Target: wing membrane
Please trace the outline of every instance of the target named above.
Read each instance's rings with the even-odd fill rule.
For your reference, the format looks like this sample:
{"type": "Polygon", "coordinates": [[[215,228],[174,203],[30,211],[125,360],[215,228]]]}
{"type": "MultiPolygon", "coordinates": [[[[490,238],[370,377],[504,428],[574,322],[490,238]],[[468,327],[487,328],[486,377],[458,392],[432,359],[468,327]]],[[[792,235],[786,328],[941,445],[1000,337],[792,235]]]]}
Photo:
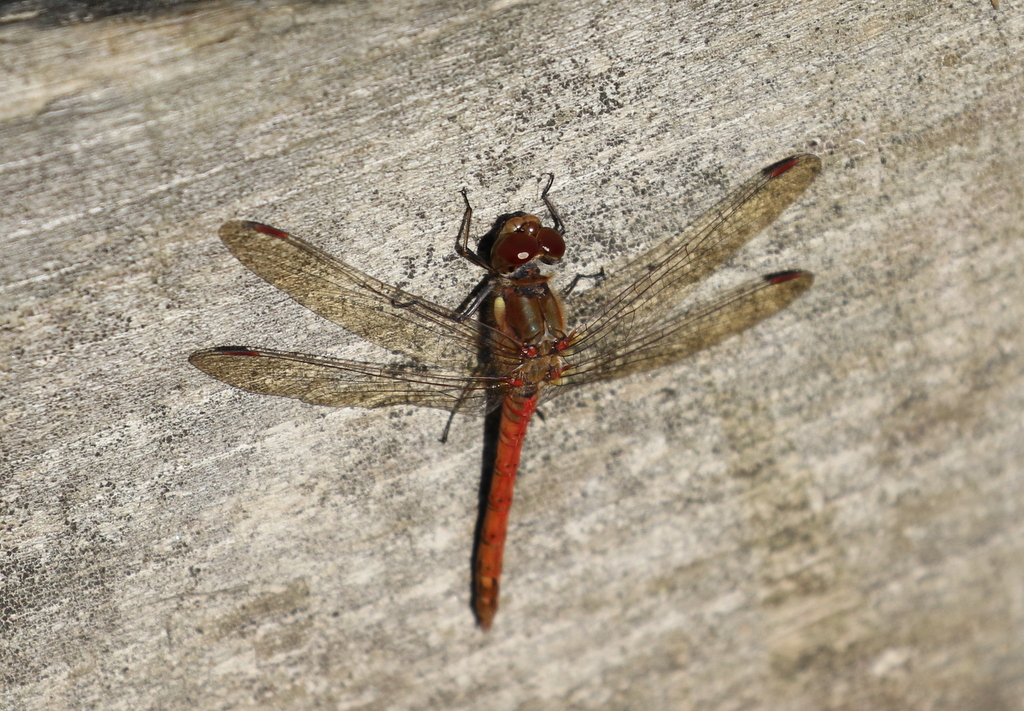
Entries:
{"type": "Polygon", "coordinates": [[[454,411],[483,411],[490,401],[489,391],[504,383],[500,378],[462,376],[423,366],[390,366],[279,351],[225,347],[194,352],[189,359],[190,363],[204,372],[231,385],[251,392],[293,398],[317,405],[372,408],[396,405],[414,405],[454,411]]]}
{"type": "Polygon", "coordinates": [[[223,224],[220,231],[221,238],[235,256],[249,269],[311,310],[365,339],[415,360],[469,374],[477,369],[481,338],[485,338],[496,353],[518,354],[518,348],[502,334],[472,319],[460,319],[455,312],[380,281],[334,258],[303,240],[271,227],[248,221],[234,221],[223,224]]]}
{"type": "MultiPolygon", "coordinates": [[[[676,236],[670,238],[629,264],[610,280],[575,299],[577,312],[584,316],[598,314],[591,322],[577,330],[576,349],[578,353],[595,346],[612,355],[632,350],[634,341],[647,339],[648,330],[656,334],[666,326],[661,322],[695,286],[728,260],[751,238],[776,219],[785,208],[801,195],[820,170],[821,162],[815,155],[799,154],[780,161],[762,170],[676,236]]],[[[666,359],[654,359],[661,363],[666,359]]]]}
{"type": "Polygon", "coordinates": [[[785,307],[811,286],[814,278],[809,272],[791,271],[766,276],[732,289],[713,301],[694,305],[681,313],[669,316],[655,323],[632,342],[628,351],[606,351],[602,348],[579,348],[571,344],[564,354],[569,365],[562,377],[563,383],[570,385],[615,378],[638,372],[647,371],[679,360],[722,341],[747,329],[785,307]]]}

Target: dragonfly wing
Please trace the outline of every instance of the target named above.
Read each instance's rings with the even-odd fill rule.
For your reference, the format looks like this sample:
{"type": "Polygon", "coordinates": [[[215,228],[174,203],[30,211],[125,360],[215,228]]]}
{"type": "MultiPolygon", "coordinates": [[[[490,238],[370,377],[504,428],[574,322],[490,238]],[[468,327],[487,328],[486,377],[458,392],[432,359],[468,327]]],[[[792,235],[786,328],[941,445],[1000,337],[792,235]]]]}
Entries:
{"type": "Polygon", "coordinates": [[[219,236],[243,265],[311,310],[365,339],[416,360],[456,371],[473,372],[477,367],[481,337],[485,337],[493,350],[511,349],[512,354],[519,351],[505,336],[473,319],[462,319],[455,312],[380,281],[336,259],[303,240],[272,227],[249,221],[234,221],[223,224],[219,236]]]}
{"type": "Polygon", "coordinates": [[[608,352],[597,342],[584,338],[581,346],[571,342],[564,355],[569,365],[563,373],[562,382],[571,385],[619,377],[638,372],[648,371],[679,360],[722,341],[749,328],[788,305],[811,286],[814,276],[804,271],[788,271],[766,276],[737,287],[709,302],[696,304],[661,319],[633,341],[628,349],[608,352]]]}
{"type": "Polygon", "coordinates": [[[395,405],[412,405],[456,411],[484,411],[492,399],[491,393],[505,382],[498,378],[461,376],[425,366],[390,366],[287,352],[231,347],[223,347],[194,352],[189,359],[190,363],[204,372],[231,385],[251,392],[293,398],[317,405],[372,408],[395,405]]]}
{"type": "Polygon", "coordinates": [[[608,351],[621,351],[675,307],[695,286],[728,260],[751,238],[775,220],[784,209],[802,194],[820,170],[821,164],[817,156],[801,154],[784,159],[762,170],[681,232],[655,247],[631,263],[610,279],[574,300],[574,307],[583,318],[592,318],[577,340],[582,347],[589,338],[600,338],[608,351]]]}

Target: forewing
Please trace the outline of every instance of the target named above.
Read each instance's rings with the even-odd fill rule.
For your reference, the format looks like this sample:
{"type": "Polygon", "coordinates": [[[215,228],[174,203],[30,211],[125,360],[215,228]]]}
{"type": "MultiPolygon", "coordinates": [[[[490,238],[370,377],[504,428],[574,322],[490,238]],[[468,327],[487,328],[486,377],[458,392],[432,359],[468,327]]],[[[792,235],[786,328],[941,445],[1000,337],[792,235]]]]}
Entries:
{"type": "Polygon", "coordinates": [[[576,344],[579,349],[588,348],[592,341],[600,341],[602,351],[617,353],[630,349],[630,343],[652,328],[704,279],[729,259],[751,238],[776,219],[808,186],[820,170],[820,160],[811,154],[800,154],[784,159],[762,170],[680,233],[660,244],[629,264],[609,280],[573,300],[573,309],[587,324],[577,330],[576,344]]]}
{"type": "Polygon", "coordinates": [[[592,342],[581,347],[571,343],[564,355],[568,365],[562,377],[563,384],[571,385],[619,377],[638,372],[648,371],[679,360],[722,341],[747,329],[785,307],[811,286],[813,278],[809,272],[788,271],[766,276],[733,289],[710,302],[695,304],[684,311],[668,315],[654,323],[626,349],[609,352],[592,342]]]}
{"type": "Polygon", "coordinates": [[[223,347],[194,352],[189,359],[190,363],[204,372],[233,386],[255,393],[293,398],[317,405],[372,408],[396,405],[412,405],[464,412],[480,412],[486,408],[493,392],[497,393],[505,382],[499,378],[461,376],[425,366],[386,366],[356,361],[311,356],[298,353],[230,347],[223,347]]]}
{"type": "Polygon", "coordinates": [[[220,228],[220,237],[231,251],[246,267],[308,308],[359,336],[391,351],[403,354],[415,360],[459,372],[472,372],[477,367],[481,337],[485,338],[493,351],[515,353],[519,350],[505,336],[473,319],[460,319],[455,312],[380,281],[334,258],[305,241],[272,227],[249,221],[231,221],[220,228]]]}

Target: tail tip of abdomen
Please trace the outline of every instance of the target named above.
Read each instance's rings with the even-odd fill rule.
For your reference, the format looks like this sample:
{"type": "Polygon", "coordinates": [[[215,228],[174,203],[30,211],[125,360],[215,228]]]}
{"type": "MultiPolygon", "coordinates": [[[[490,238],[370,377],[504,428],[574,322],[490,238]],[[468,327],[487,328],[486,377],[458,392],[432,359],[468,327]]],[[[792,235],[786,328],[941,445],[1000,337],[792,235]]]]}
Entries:
{"type": "Polygon", "coordinates": [[[486,631],[491,628],[497,609],[497,600],[484,600],[486,601],[477,600],[475,607],[475,612],[477,619],[477,623],[482,630],[486,631]]]}
{"type": "Polygon", "coordinates": [[[479,627],[485,631],[490,629],[498,608],[498,599],[497,580],[489,577],[478,578],[474,593],[474,602],[473,606],[479,627]]]}

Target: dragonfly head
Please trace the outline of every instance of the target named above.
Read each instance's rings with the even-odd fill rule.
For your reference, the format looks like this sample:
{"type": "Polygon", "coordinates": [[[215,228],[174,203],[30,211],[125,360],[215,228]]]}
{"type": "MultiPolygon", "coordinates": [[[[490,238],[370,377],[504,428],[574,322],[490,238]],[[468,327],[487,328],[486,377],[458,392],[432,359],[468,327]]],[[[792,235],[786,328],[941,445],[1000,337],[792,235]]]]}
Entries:
{"type": "Polygon", "coordinates": [[[542,226],[540,219],[536,216],[522,213],[516,213],[509,216],[499,228],[490,252],[490,263],[493,270],[500,274],[507,274],[535,260],[545,264],[552,264],[560,261],[565,251],[565,245],[561,234],[555,229],[542,226]]]}

